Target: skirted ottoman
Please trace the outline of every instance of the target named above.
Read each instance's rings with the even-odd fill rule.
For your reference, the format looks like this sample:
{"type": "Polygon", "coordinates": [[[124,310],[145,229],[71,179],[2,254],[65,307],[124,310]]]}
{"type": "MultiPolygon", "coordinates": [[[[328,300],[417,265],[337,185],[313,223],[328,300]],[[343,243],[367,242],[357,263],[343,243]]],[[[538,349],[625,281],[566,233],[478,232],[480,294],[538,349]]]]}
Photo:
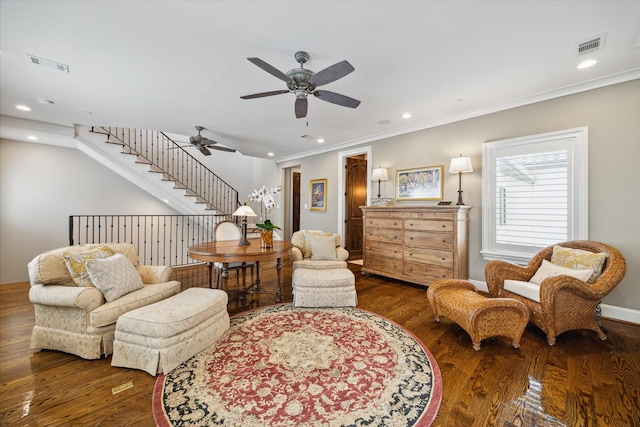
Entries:
{"type": "Polygon", "coordinates": [[[467,281],[454,279],[436,281],[428,287],[427,296],[435,314],[436,321],[440,322],[440,315],[448,317],[464,329],[471,337],[474,351],[480,350],[480,343],[483,339],[494,336],[505,336],[513,339],[513,347],[518,349],[520,339],[529,320],[529,312],[523,303],[514,299],[506,298],[487,298],[477,293],[475,286],[467,281]]]}
{"type": "Polygon", "coordinates": [[[293,305],[299,307],[332,307],[353,306],[357,306],[357,295],[355,287],[355,276],[349,269],[344,268],[321,270],[302,268],[296,268],[292,274],[292,283],[293,305]]]}
{"type": "Polygon", "coordinates": [[[133,368],[143,370],[154,376],[158,373],[166,373],[212,344],[229,328],[230,322],[227,310],[228,297],[225,291],[202,288],[190,288],[174,296],[156,303],[127,312],[119,317],[116,324],[111,366],[133,368]]]}

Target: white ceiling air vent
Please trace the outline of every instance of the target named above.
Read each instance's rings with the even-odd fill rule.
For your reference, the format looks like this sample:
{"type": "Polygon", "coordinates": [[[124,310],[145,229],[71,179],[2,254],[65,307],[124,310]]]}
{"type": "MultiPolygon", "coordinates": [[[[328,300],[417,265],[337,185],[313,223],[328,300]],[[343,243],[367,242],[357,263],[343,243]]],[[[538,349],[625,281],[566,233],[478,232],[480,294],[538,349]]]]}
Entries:
{"type": "Polygon", "coordinates": [[[593,52],[602,49],[604,45],[605,34],[600,35],[584,41],[577,44],[577,54],[581,55],[593,52]]]}
{"type": "Polygon", "coordinates": [[[45,66],[51,68],[56,69],[63,72],[69,73],[69,66],[65,64],[60,63],[43,58],[33,55],[26,53],[27,57],[33,64],[45,66]]]}

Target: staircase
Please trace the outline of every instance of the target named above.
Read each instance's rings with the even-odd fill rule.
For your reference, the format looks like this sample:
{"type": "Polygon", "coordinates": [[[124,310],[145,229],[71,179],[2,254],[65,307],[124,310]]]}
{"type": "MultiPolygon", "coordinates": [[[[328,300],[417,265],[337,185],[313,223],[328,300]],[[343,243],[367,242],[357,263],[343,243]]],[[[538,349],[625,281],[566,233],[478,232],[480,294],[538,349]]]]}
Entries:
{"type": "Polygon", "coordinates": [[[240,204],[237,191],[205,166],[164,133],[160,131],[145,130],[111,127],[88,127],[76,125],[75,136],[79,149],[99,161],[183,214],[208,214],[223,217],[230,216],[240,204]],[[157,175],[159,179],[141,176],[148,171],[157,175]],[[175,189],[182,190],[183,197],[177,197],[175,189]],[[130,155],[132,160],[123,159],[122,153],[130,155]]]}

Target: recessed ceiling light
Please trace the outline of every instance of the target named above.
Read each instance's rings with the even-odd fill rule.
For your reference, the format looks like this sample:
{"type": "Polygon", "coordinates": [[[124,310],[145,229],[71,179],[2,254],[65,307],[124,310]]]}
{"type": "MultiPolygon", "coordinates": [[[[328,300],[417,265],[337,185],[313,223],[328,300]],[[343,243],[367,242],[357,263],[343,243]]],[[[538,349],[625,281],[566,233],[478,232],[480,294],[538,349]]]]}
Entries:
{"type": "Polygon", "coordinates": [[[404,119],[407,119],[412,117],[412,114],[410,113],[405,113],[400,116],[404,119]]]}
{"type": "Polygon", "coordinates": [[[596,64],[597,62],[597,60],[590,59],[592,60],[587,60],[580,63],[577,67],[579,69],[583,69],[588,68],[596,64]]]}
{"type": "Polygon", "coordinates": [[[31,111],[31,108],[25,105],[17,105],[16,108],[23,111],[31,111]]]}
{"type": "Polygon", "coordinates": [[[323,143],[326,141],[322,138],[318,138],[317,141],[319,143],[323,143]]]}
{"type": "Polygon", "coordinates": [[[162,199],[163,202],[167,204],[169,204],[169,200],[165,198],[166,199],[162,199]]]}
{"type": "Polygon", "coordinates": [[[268,155],[269,156],[274,156],[274,153],[273,152],[269,152],[268,155]]]}
{"type": "Polygon", "coordinates": [[[34,141],[37,141],[38,139],[37,137],[33,135],[29,135],[28,137],[27,135],[27,139],[34,141]]]}
{"type": "Polygon", "coordinates": [[[379,123],[377,124],[384,125],[392,123],[392,121],[387,119],[383,119],[377,122],[379,123]]]}

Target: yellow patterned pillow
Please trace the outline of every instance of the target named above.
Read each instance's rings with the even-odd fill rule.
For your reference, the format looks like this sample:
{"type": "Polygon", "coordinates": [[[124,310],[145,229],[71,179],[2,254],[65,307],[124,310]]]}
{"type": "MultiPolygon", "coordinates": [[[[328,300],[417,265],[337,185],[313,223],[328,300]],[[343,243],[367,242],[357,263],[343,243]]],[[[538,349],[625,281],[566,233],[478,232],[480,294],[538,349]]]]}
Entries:
{"type": "Polygon", "coordinates": [[[594,283],[601,273],[607,256],[606,253],[596,253],[584,250],[568,248],[556,245],[553,248],[553,253],[550,261],[554,264],[579,270],[590,269],[594,271],[586,282],[590,283],[594,283]]]}
{"type": "Polygon", "coordinates": [[[70,251],[63,254],[67,268],[75,284],[80,287],[95,287],[91,280],[86,268],[86,261],[89,259],[103,259],[114,255],[113,251],[108,246],[101,246],[96,248],[85,251],[72,252],[70,251]]]}

